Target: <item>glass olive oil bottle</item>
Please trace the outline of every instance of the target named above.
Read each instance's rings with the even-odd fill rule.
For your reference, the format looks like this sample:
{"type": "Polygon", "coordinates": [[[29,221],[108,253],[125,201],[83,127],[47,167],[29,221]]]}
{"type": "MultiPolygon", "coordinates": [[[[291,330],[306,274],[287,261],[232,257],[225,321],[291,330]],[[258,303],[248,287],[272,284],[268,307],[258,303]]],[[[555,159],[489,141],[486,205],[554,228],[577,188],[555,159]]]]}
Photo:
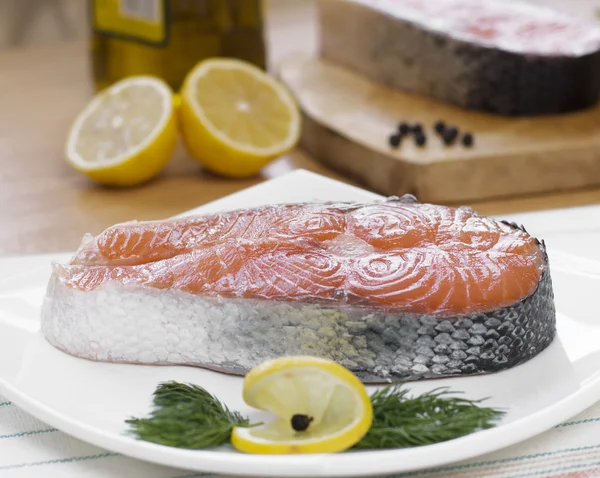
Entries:
{"type": "Polygon", "coordinates": [[[186,74],[196,63],[205,58],[217,56],[233,57],[248,61],[262,68],[266,68],[266,52],[264,40],[263,6],[261,0],[90,0],[90,10],[92,25],[91,49],[93,78],[97,88],[101,89],[127,76],[146,74],[155,75],[165,80],[173,89],[178,90],[186,74]]]}

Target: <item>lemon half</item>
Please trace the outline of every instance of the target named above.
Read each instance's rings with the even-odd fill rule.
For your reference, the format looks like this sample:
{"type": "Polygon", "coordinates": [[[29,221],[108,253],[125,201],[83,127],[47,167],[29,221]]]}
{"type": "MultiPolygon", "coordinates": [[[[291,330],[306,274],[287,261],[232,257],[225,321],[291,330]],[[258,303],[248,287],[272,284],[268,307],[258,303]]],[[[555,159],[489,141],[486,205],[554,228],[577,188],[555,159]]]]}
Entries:
{"type": "Polygon", "coordinates": [[[212,58],[201,62],[189,72],[184,81],[181,91],[180,123],[185,145],[192,156],[210,171],[229,177],[248,177],[256,174],[273,159],[287,152],[297,144],[300,135],[301,117],[294,99],[283,85],[258,67],[242,60],[219,58],[212,58]]]}
{"type": "Polygon", "coordinates": [[[314,357],[282,357],[260,365],[247,374],[244,381],[243,396],[246,403],[254,408],[272,413],[278,418],[263,426],[247,428],[237,427],[233,430],[231,442],[236,449],[249,453],[274,454],[309,453],[331,453],[343,451],[358,443],[369,430],[373,419],[373,410],[369,396],[362,382],[348,370],[335,362],[314,357]]]}
{"type": "Polygon", "coordinates": [[[67,161],[76,169],[98,183],[110,186],[134,186],[145,182],[155,177],[170,159],[177,142],[177,125],[172,90],[163,80],[149,76],[135,76],[120,81],[97,94],[76,118],[69,133],[66,148],[67,161]]]}

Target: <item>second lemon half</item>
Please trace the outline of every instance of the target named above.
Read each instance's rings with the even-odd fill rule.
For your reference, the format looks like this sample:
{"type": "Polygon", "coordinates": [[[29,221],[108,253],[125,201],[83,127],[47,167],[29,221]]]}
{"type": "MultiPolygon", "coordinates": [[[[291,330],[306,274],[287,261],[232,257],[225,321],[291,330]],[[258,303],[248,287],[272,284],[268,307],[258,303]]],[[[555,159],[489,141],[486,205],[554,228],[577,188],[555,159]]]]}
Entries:
{"type": "Polygon", "coordinates": [[[181,90],[180,125],[186,147],[192,156],[212,172],[229,177],[248,177],[256,174],[273,159],[287,152],[297,144],[301,127],[301,117],[294,99],[283,85],[259,68],[241,60],[221,58],[213,58],[201,62],[187,75],[181,90]]]}

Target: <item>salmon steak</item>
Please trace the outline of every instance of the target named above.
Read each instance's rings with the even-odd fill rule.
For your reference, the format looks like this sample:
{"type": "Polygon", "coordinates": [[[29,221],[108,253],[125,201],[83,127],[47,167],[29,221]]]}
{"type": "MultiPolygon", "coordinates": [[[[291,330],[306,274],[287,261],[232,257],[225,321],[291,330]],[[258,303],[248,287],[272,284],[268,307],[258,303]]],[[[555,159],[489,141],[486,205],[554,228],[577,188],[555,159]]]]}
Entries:
{"type": "Polygon", "coordinates": [[[285,355],[313,355],[337,361],[368,383],[489,373],[513,367],[535,357],[554,340],[556,325],[554,300],[546,246],[517,225],[483,216],[466,207],[453,208],[418,202],[412,195],[371,203],[310,203],[273,205],[159,221],[133,222],[114,225],[96,236],[87,235],[69,263],[54,263],[42,309],[42,333],[53,346],[75,356],[98,361],[163,365],[189,365],[240,375],[266,360],[285,355]]]}
{"type": "Polygon", "coordinates": [[[600,98],[600,29],[593,23],[544,6],[544,2],[493,0],[318,0],[317,5],[320,45],[319,57],[391,89],[445,102],[464,109],[514,117],[551,115],[578,111],[596,106],[600,98]]]}

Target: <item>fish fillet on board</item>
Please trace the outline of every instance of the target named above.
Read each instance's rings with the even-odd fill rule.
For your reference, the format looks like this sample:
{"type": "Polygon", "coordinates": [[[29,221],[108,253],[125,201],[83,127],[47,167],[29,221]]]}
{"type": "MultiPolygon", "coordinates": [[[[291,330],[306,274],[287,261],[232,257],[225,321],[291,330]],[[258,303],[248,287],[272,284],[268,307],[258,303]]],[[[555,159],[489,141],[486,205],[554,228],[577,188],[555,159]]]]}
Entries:
{"type": "Polygon", "coordinates": [[[518,1],[494,0],[319,0],[320,55],[330,61],[392,88],[433,98],[467,109],[512,116],[530,116],[571,112],[596,105],[600,97],[600,28],[592,22],[586,22],[542,6],[518,1]]]}
{"type": "Polygon", "coordinates": [[[72,355],[93,360],[128,363],[193,365],[240,375],[262,362],[281,355],[311,354],[336,360],[367,382],[379,382],[402,378],[417,379],[499,371],[531,359],[549,345],[555,336],[555,309],[546,247],[520,227],[482,216],[467,208],[453,208],[419,203],[413,196],[406,196],[375,203],[315,203],[269,206],[162,221],[116,224],[95,237],[87,235],[69,264],[55,263],[42,308],[42,333],[52,345],[72,355]]]}

